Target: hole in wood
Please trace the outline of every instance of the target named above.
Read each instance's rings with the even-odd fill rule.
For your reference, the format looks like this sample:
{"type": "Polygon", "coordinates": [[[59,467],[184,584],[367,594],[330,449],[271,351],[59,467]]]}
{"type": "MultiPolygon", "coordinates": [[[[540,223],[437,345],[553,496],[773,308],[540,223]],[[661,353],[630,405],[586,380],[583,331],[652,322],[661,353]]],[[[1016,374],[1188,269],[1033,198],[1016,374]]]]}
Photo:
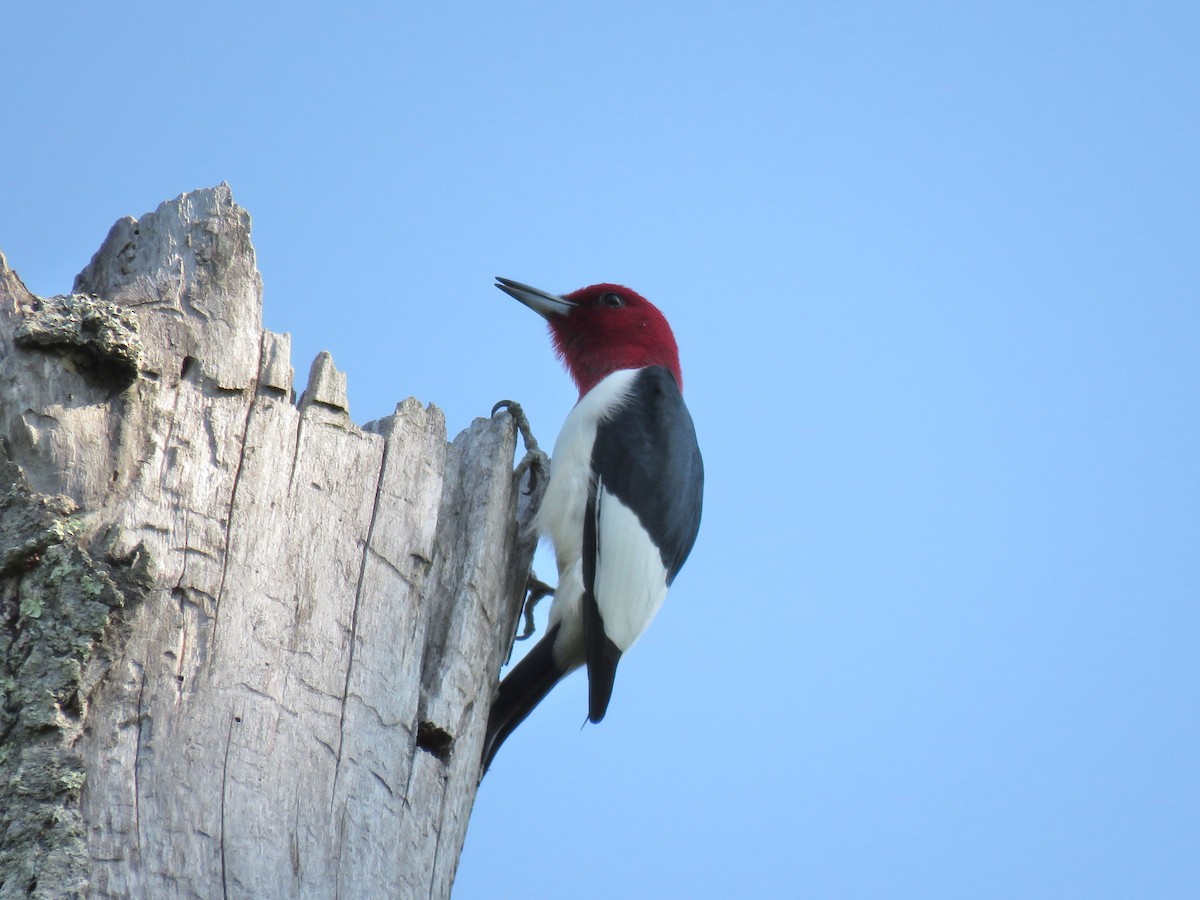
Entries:
{"type": "Polygon", "coordinates": [[[79,718],[82,711],[81,702],[78,693],[73,691],[67,697],[60,705],[61,711],[66,715],[72,718],[79,718]]]}
{"type": "Polygon", "coordinates": [[[448,732],[430,722],[424,721],[419,723],[417,734],[417,747],[431,754],[444,763],[448,762],[453,747],[454,739],[448,732]]]}

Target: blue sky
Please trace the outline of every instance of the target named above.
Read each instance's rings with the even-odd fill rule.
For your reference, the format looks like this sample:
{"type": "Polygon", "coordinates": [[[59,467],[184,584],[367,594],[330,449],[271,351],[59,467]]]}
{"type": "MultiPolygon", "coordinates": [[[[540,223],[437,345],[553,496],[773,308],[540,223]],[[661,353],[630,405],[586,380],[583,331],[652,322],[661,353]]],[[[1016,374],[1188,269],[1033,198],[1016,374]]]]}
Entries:
{"type": "Polygon", "coordinates": [[[64,293],[118,216],[139,215],[183,191],[227,181],[253,218],[268,328],[291,333],[298,372],[323,348],[348,372],[352,414],[361,424],[410,395],[441,406],[455,432],[508,396],[523,401],[547,447],[575,398],[536,316],[490,287],[497,273],[560,292],[598,281],[625,282],[662,307],[674,325],[708,475],[705,520],[693,555],[650,631],[622,664],[607,720],[586,729],[583,677],[564,683],[505,746],[479,795],[456,887],[456,897],[1168,898],[1200,896],[1200,348],[1200,7],[1184,3],[615,3],[176,5],[23,4],[5,13],[0,248],[35,293],[64,293]]]}

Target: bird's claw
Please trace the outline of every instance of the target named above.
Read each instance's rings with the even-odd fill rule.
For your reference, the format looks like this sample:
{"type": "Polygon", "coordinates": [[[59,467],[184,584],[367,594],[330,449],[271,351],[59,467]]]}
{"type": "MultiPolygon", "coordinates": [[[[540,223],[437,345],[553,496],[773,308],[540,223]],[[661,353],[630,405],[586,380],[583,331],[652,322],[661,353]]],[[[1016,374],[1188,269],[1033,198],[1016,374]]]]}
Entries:
{"type": "Polygon", "coordinates": [[[522,437],[526,452],[514,470],[514,474],[518,481],[529,471],[529,486],[525,492],[527,496],[532,495],[537,486],[540,473],[544,474],[548,470],[549,457],[539,446],[537,441],[533,435],[530,423],[520,404],[510,400],[501,400],[494,405],[491,412],[492,417],[501,409],[506,410],[513,419],[516,426],[522,437]]]}
{"type": "MultiPolygon", "coordinates": [[[[512,415],[516,418],[516,413],[511,412],[514,406],[519,410],[521,409],[520,405],[516,401],[504,400],[500,400],[495,403],[491,410],[490,414],[493,418],[496,413],[502,409],[509,410],[512,415]]],[[[526,425],[528,428],[528,420],[526,419],[526,425]]],[[[523,409],[521,414],[523,415],[523,409]]]]}
{"type": "Polygon", "coordinates": [[[524,627],[522,632],[516,636],[515,640],[526,640],[535,632],[534,615],[534,610],[538,602],[546,596],[554,594],[556,590],[538,579],[535,573],[531,569],[526,587],[526,596],[522,607],[523,611],[524,627]]]}
{"type": "Polygon", "coordinates": [[[545,473],[549,465],[549,458],[545,452],[539,449],[528,450],[515,469],[514,474],[518,481],[529,471],[529,483],[527,488],[524,492],[527,496],[531,496],[537,488],[539,480],[539,473],[545,473]]]}

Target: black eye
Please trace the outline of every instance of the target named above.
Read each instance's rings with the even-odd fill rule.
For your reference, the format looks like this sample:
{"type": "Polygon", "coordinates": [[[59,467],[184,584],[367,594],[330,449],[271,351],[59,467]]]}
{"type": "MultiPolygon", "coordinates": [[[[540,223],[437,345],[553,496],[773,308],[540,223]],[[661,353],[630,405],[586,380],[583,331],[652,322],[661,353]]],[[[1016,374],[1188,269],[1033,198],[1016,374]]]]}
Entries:
{"type": "Polygon", "coordinates": [[[610,292],[600,296],[599,303],[602,305],[611,308],[619,308],[625,306],[625,299],[615,292],[610,292]]]}

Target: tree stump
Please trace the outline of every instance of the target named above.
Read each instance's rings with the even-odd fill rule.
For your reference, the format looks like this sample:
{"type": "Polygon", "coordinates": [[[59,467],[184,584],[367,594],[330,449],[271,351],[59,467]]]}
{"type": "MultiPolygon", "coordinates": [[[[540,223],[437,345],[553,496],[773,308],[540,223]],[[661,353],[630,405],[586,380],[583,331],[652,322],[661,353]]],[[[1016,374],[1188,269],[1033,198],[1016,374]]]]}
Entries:
{"type": "Polygon", "coordinates": [[[68,296],[35,298],[0,256],[0,770],[0,897],[444,897],[449,895],[475,792],[490,695],[512,638],[534,547],[527,525],[538,497],[525,494],[512,469],[517,430],[508,414],[479,420],[448,444],[442,412],[407,399],[388,418],[359,429],[348,418],[344,376],[322,352],[296,405],[288,336],[261,330],[261,293],[248,217],[224,186],[183,195],[139,219],[119,220],[68,296]]]}

